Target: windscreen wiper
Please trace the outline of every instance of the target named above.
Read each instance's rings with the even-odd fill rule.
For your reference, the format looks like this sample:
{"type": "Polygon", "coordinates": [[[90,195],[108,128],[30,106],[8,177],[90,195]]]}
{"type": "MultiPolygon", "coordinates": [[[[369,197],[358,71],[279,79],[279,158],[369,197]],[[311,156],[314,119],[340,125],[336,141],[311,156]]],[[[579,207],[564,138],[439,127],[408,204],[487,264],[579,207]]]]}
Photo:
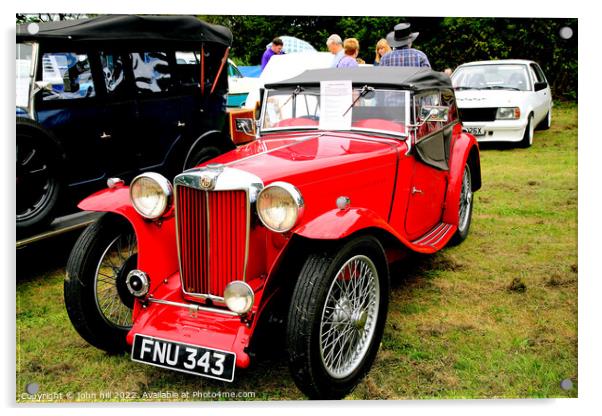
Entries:
{"type": "Polygon", "coordinates": [[[351,104],[347,109],[342,115],[344,117],[348,112],[356,103],[359,99],[363,97],[369,93],[374,91],[374,88],[366,85],[364,85],[360,91],[359,95],[358,96],[351,104]]]}
{"type": "Polygon", "coordinates": [[[522,91],[518,88],[509,86],[496,85],[494,86],[489,86],[482,88],[485,89],[506,89],[511,90],[522,91]]]}

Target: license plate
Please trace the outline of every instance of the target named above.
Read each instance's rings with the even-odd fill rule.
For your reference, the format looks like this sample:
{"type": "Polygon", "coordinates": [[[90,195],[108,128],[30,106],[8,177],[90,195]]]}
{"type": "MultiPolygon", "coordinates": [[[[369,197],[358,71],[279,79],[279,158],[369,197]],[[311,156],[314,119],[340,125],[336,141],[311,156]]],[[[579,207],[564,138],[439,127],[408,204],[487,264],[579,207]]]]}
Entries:
{"type": "Polygon", "coordinates": [[[466,132],[475,136],[481,136],[485,134],[485,133],[482,127],[466,127],[465,130],[466,132]]]}
{"type": "Polygon", "coordinates": [[[160,339],[158,338],[135,334],[131,355],[131,359],[134,361],[182,372],[230,382],[233,382],[236,357],[235,353],[217,350],[204,347],[160,339]]]}

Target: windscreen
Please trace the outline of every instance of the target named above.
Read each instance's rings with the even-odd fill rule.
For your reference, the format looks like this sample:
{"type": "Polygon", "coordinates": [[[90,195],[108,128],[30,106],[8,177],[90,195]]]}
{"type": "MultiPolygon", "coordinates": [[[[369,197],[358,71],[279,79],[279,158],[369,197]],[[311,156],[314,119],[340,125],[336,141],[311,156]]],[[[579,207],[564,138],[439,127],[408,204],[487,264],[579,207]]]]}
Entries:
{"type": "Polygon", "coordinates": [[[526,66],[518,64],[512,65],[490,64],[492,65],[474,65],[458,68],[452,77],[452,82],[455,89],[504,89],[524,91],[529,89],[526,66]]]}
{"type": "Polygon", "coordinates": [[[324,93],[320,88],[299,88],[293,89],[280,89],[268,90],[261,125],[262,131],[302,129],[324,129],[333,130],[376,131],[400,135],[405,135],[408,112],[409,92],[400,90],[383,90],[366,87],[349,89],[349,94],[341,96],[338,92],[332,92],[338,96],[328,96],[329,92],[324,93]]]}

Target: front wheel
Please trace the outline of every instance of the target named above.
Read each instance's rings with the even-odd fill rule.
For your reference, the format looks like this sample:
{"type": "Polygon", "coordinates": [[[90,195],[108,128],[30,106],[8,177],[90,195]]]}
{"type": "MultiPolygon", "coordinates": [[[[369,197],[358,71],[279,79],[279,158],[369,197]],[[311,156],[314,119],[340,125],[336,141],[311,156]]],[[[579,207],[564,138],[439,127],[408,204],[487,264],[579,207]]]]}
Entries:
{"type": "Polygon", "coordinates": [[[524,134],[522,139],[519,143],[519,147],[526,148],[530,147],[533,143],[534,131],[533,119],[533,115],[529,115],[527,124],[525,128],[524,134]]]}
{"type": "Polygon", "coordinates": [[[384,328],[388,305],[389,281],[388,267],[382,246],[374,237],[361,237],[351,241],[335,252],[331,252],[309,255],[302,269],[292,297],[287,326],[287,347],[289,358],[289,366],[293,379],[300,390],[312,399],[341,399],[351,392],[369,370],[376,356],[384,328]]]}
{"type": "Polygon", "coordinates": [[[137,266],[137,248],[136,239],[133,229],[125,219],[109,215],[105,215],[86,229],[77,241],[68,260],[64,285],[64,299],[69,318],[77,332],[90,344],[105,351],[115,353],[127,350],[126,336],[132,325],[132,311],[134,299],[127,289],[126,282],[127,274],[137,266]]]}

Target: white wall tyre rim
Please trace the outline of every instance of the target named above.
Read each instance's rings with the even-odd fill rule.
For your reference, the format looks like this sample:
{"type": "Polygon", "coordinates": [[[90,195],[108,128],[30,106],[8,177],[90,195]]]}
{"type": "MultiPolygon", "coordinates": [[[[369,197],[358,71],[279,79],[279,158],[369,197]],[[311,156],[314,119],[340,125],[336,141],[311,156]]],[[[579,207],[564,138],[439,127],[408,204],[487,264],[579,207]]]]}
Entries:
{"type": "Polygon", "coordinates": [[[101,256],[95,271],[93,286],[94,288],[94,297],[97,309],[104,320],[111,326],[121,329],[130,329],[132,326],[132,310],[122,303],[121,299],[117,291],[117,287],[116,283],[119,270],[131,256],[137,253],[136,237],[132,234],[120,234],[108,245],[101,256]],[[121,241],[125,237],[127,246],[122,248],[121,241]],[[116,254],[117,259],[115,260],[110,257],[112,253],[116,254]],[[123,257],[124,248],[127,252],[127,256],[123,257]]]}
{"type": "Polygon", "coordinates": [[[529,119],[529,123],[528,127],[529,131],[529,145],[533,145],[534,129],[535,127],[533,121],[534,121],[533,116],[530,116],[529,119]]]}
{"type": "Polygon", "coordinates": [[[369,349],[375,334],[380,304],[380,285],[378,273],[376,267],[370,258],[364,255],[356,255],[345,262],[337,273],[330,286],[321,316],[320,325],[319,345],[321,362],[328,374],[335,379],[342,379],[347,377],[359,368],[369,349]]]}

